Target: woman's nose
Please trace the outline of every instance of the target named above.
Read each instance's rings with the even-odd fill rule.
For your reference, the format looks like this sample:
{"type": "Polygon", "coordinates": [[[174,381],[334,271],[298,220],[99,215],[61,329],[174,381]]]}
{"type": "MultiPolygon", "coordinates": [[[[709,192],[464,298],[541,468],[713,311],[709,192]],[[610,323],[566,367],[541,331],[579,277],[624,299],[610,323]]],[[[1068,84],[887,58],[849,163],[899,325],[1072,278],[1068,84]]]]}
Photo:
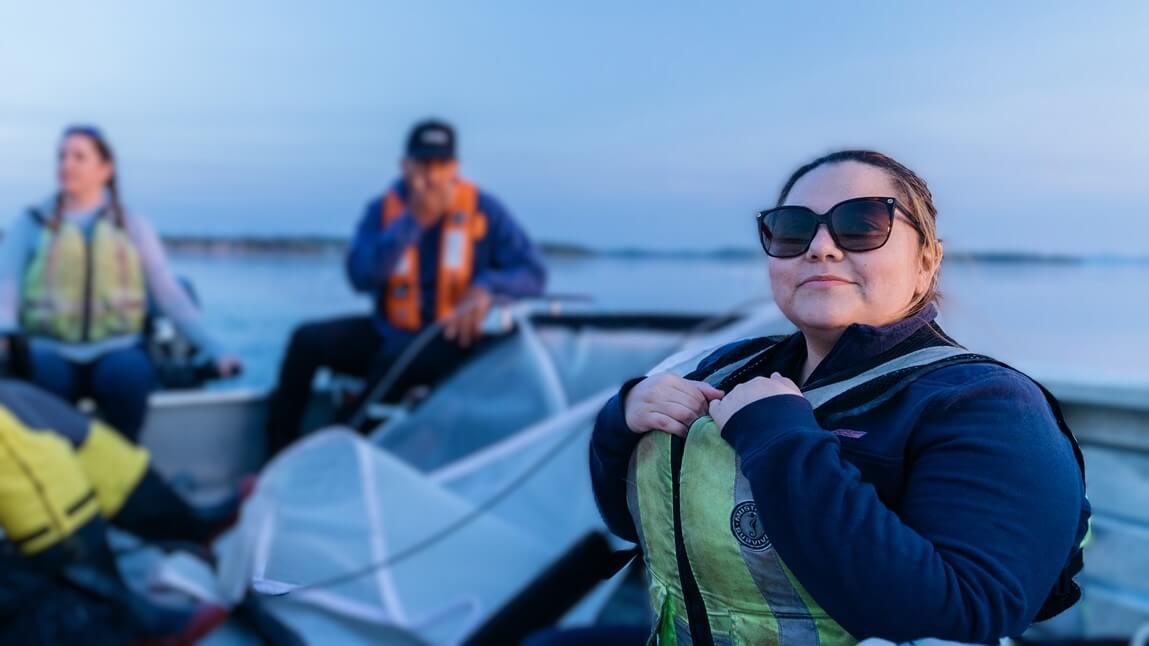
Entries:
{"type": "Polygon", "coordinates": [[[827,226],[823,224],[819,224],[814,237],[809,247],[806,256],[811,259],[821,259],[829,257],[838,258],[842,258],[842,252],[833,239],[827,226]]]}

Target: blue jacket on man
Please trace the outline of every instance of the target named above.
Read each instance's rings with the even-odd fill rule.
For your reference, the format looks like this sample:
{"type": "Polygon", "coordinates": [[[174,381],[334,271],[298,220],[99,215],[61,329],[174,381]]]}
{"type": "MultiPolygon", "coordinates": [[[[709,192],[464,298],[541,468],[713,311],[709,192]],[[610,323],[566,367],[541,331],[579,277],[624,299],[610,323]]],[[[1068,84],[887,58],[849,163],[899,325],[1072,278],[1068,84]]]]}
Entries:
{"type": "MultiPolygon", "coordinates": [[[[383,196],[371,201],[358,225],[346,262],[348,280],[357,291],[377,295],[386,288],[389,277],[408,245],[417,244],[418,248],[422,321],[433,321],[436,300],[442,221],[423,231],[409,210],[384,229],[381,216],[383,196]]],[[[475,244],[472,284],[484,287],[495,297],[514,299],[532,297],[542,294],[546,279],[546,270],[539,251],[501,203],[491,195],[479,190],[478,209],[487,217],[487,234],[475,244]]],[[[411,333],[393,326],[377,305],[382,301],[376,298],[375,322],[380,334],[390,340],[408,338],[411,333]]],[[[402,200],[407,201],[408,190],[400,180],[393,186],[402,200]]]]}

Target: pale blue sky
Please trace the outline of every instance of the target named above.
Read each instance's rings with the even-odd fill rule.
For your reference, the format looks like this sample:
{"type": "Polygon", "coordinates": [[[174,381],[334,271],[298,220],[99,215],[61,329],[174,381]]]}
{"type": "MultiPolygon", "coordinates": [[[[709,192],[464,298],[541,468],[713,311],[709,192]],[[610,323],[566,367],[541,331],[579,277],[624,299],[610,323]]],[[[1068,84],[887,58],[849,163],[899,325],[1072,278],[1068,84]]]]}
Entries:
{"type": "Polygon", "coordinates": [[[751,215],[770,203],[789,171],[815,155],[844,146],[870,146],[891,153],[927,177],[942,211],[940,227],[951,249],[1084,250],[1091,253],[1149,254],[1149,3],[840,2],[787,6],[759,3],[578,2],[431,2],[398,4],[372,1],[14,2],[0,3],[0,225],[52,189],[54,148],[60,127],[75,121],[100,123],[119,149],[127,201],[169,233],[349,233],[366,200],[391,179],[406,130],[417,117],[440,114],[459,125],[465,172],[501,197],[536,237],[608,247],[682,248],[754,245],[751,215]],[[1084,211],[1089,230],[1070,226],[1084,211]]]}

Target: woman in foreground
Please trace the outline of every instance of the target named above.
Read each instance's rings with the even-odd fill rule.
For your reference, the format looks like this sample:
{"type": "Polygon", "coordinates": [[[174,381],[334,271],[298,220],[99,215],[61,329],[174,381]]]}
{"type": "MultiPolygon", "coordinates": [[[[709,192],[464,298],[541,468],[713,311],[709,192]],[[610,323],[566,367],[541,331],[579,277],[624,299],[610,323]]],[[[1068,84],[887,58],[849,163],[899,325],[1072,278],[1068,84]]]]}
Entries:
{"type": "Polygon", "coordinates": [[[1070,606],[1080,595],[1071,578],[1080,567],[1080,548],[1089,521],[1080,454],[1051,396],[1024,374],[956,345],[933,320],[942,248],[935,229],[936,210],[925,182],[902,164],[880,153],[850,150],[828,155],[799,168],[784,186],[775,207],[758,215],[775,303],[799,331],[786,339],[748,339],[716,350],[685,378],[667,372],[627,383],[598,416],[591,447],[591,466],[598,506],[613,533],[641,544],[647,565],[658,643],[841,644],[876,637],[897,641],[931,637],[962,642],[994,643],[1070,606]]]}

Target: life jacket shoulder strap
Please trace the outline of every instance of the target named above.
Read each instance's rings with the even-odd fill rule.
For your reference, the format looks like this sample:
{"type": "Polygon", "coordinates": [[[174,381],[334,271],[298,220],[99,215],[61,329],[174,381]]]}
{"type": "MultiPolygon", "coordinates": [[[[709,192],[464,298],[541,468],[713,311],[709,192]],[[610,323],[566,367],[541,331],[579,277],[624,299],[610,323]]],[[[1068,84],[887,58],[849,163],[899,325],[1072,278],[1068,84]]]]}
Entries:
{"type": "Polygon", "coordinates": [[[988,356],[969,352],[950,346],[941,346],[917,351],[883,364],[852,379],[819,387],[803,393],[817,408],[826,410],[820,421],[829,424],[870,411],[895,397],[918,379],[937,370],[951,366],[976,363],[996,365],[1021,375],[1032,382],[1042,393],[1062,433],[1070,442],[1080,471],[1084,477],[1084,461],[1082,451],[1063,414],[1057,398],[1033,378],[1005,363],[988,356]]]}
{"type": "Polygon", "coordinates": [[[479,206],[479,192],[477,186],[472,182],[465,180],[460,180],[455,188],[459,193],[456,198],[456,208],[467,213],[472,214],[477,213],[479,206]]]}
{"type": "MultiPolygon", "coordinates": [[[[821,384],[803,393],[816,409],[826,409],[822,421],[828,423],[865,413],[892,399],[918,379],[939,369],[955,365],[975,363],[994,364],[1023,375],[1037,386],[1049,404],[1060,429],[1072,445],[1078,465],[1084,475],[1084,461],[1081,450],[1063,415],[1058,400],[1040,383],[1009,365],[986,355],[970,352],[958,346],[945,344],[923,348],[894,358],[846,380],[821,384]]],[[[689,379],[703,380],[713,385],[736,380],[739,372],[749,369],[765,357],[766,353],[787,337],[758,337],[721,348],[700,364],[699,368],[687,375],[689,379]]]]}
{"type": "Polygon", "coordinates": [[[783,335],[759,337],[737,341],[721,347],[702,360],[696,368],[684,377],[688,379],[705,381],[714,386],[726,381],[741,369],[762,358],[766,352],[788,337],[783,335]]]}
{"type": "Polygon", "coordinates": [[[864,413],[890,400],[919,378],[940,368],[961,363],[973,363],[996,362],[992,358],[967,351],[957,346],[941,345],[923,348],[901,355],[847,379],[818,385],[802,392],[815,408],[834,412],[834,418],[864,413]]]}
{"type": "MultiPolygon", "coordinates": [[[[46,214],[40,207],[34,206],[26,208],[26,215],[35,222],[42,226],[48,226],[51,220],[50,215],[46,214]]],[[[95,214],[94,219],[97,220],[108,217],[111,211],[110,207],[105,205],[95,214]]],[[[117,229],[121,229],[126,230],[126,222],[122,222],[117,219],[113,219],[113,223],[117,229]]]]}
{"type": "Polygon", "coordinates": [[[380,210],[381,223],[384,228],[388,225],[402,213],[405,208],[405,204],[398,194],[397,190],[391,188],[385,193],[381,201],[380,210]]]}

